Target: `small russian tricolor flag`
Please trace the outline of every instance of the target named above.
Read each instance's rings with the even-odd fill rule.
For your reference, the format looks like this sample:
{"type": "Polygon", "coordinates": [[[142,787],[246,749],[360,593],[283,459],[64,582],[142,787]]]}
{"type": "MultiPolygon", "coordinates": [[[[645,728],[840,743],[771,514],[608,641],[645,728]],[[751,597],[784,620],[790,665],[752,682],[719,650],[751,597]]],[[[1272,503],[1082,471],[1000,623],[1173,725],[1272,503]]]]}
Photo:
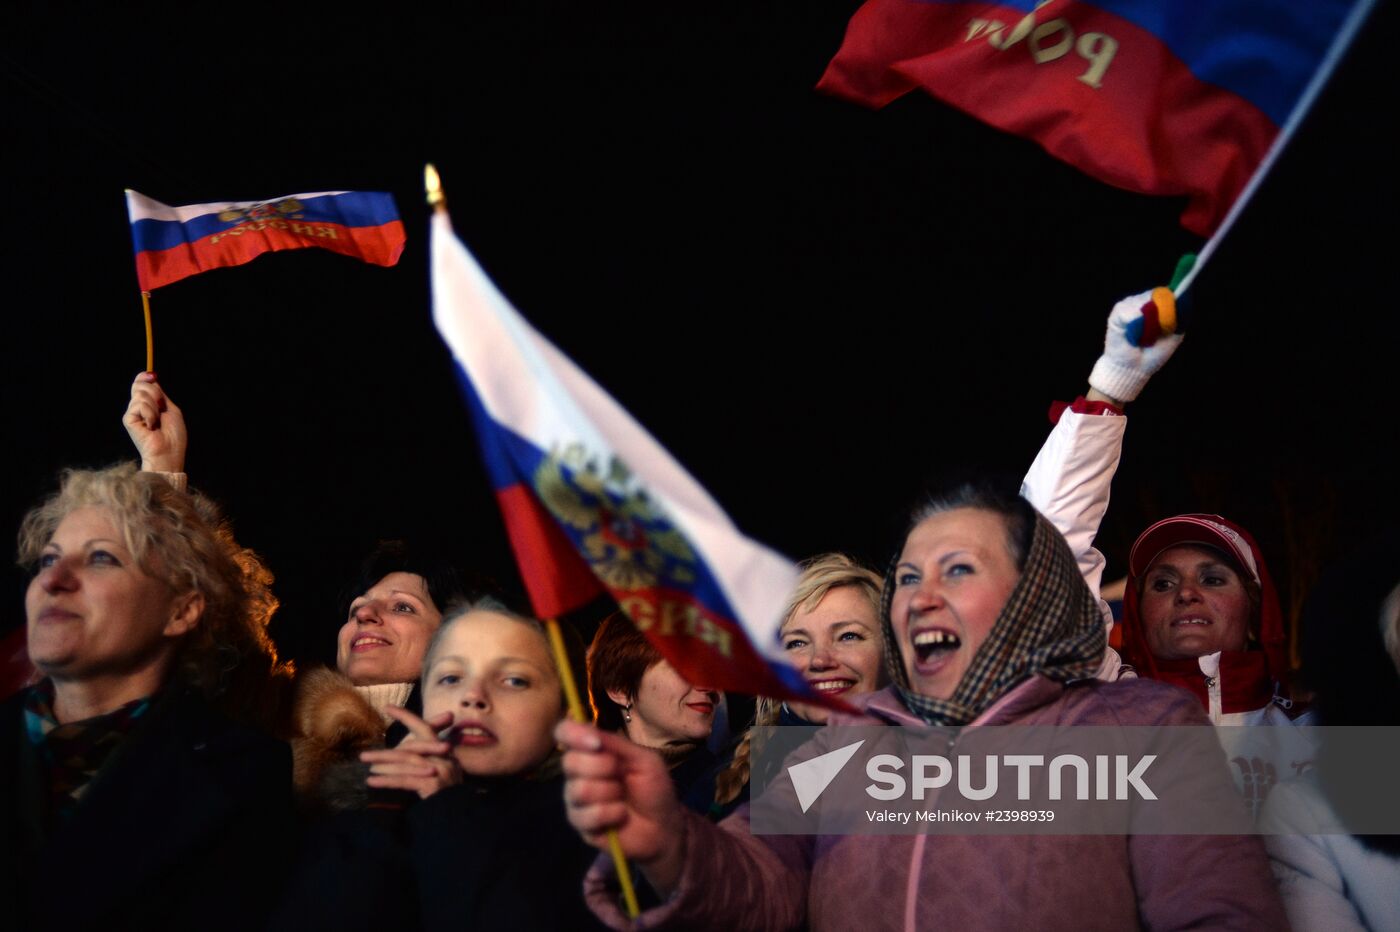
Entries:
{"type": "Polygon", "coordinates": [[[171,207],[128,189],[126,193],[140,287],[144,293],[197,273],[244,264],[267,252],[316,246],[377,265],[392,266],[398,261],[405,243],[405,231],[390,193],[334,191],[296,194],[264,201],[213,203],[171,207]]]}

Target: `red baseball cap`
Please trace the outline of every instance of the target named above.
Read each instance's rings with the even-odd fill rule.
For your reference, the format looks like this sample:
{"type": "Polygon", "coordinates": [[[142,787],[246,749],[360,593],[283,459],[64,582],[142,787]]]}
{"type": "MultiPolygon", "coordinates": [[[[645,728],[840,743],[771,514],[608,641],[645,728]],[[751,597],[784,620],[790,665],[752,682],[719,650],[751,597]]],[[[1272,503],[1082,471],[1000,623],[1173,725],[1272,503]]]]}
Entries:
{"type": "Polygon", "coordinates": [[[1140,577],[1162,552],[1176,546],[1192,544],[1207,546],[1223,552],[1234,559],[1239,566],[1245,569],[1256,584],[1260,584],[1259,569],[1252,549],[1244,538],[1219,515],[1205,514],[1187,514],[1164,519],[1150,526],[1136,540],[1129,554],[1129,574],[1140,577]]]}

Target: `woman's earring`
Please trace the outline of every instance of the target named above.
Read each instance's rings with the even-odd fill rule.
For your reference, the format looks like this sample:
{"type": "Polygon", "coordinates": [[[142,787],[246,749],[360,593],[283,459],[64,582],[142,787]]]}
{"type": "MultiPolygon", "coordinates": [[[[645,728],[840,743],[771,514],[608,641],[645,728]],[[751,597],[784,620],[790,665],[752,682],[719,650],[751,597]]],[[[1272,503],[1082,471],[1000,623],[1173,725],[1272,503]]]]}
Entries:
{"type": "Polygon", "coordinates": [[[629,723],[633,720],[630,711],[632,707],[631,702],[623,707],[623,715],[625,723],[629,723]]]}

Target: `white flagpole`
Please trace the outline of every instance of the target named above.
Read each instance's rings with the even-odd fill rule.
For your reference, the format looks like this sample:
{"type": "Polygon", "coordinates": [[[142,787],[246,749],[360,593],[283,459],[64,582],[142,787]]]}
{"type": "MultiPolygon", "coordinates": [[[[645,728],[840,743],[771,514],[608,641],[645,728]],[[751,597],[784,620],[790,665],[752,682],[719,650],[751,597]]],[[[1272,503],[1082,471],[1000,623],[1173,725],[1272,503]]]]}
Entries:
{"type": "Polygon", "coordinates": [[[1178,299],[1184,294],[1229,232],[1240,214],[1272,169],[1280,154],[1291,140],[1372,10],[1376,0],[1358,0],[1337,34],[1322,61],[1257,170],[1232,206],[1224,220],[1199,253],[1194,265],[1174,290],[1178,299]]]}

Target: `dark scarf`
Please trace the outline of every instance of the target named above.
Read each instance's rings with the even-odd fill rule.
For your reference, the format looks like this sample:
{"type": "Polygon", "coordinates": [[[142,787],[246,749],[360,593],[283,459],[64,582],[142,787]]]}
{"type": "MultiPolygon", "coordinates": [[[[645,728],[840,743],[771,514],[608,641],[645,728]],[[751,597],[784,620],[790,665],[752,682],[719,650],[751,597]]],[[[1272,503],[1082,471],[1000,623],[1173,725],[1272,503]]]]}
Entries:
{"type": "Polygon", "coordinates": [[[703,745],[699,742],[692,743],[677,743],[658,747],[646,746],[661,757],[669,770],[673,770],[692,758],[703,745]]]}
{"type": "Polygon", "coordinates": [[[1106,647],[1106,633],[1097,602],[1082,577],[1067,543],[1051,523],[1038,513],[1022,576],[950,699],[939,700],[912,691],[890,618],[895,557],[886,576],[881,617],[886,664],[897,691],[910,711],[930,725],[960,726],[971,722],[1012,688],[1037,673],[1061,682],[1091,677],[1100,666],[1106,647]]]}
{"type": "Polygon", "coordinates": [[[26,729],[29,740],[39,752],[44,768],[50,815],[60,821],[70,816],[103,767],[151,707],[153,697],[145,697],[128,703],[111,712],[79,721],[59,724],[53,711],[54,692],[52,682],[46,679],[27,690],[24,700],[26,729]]]}

